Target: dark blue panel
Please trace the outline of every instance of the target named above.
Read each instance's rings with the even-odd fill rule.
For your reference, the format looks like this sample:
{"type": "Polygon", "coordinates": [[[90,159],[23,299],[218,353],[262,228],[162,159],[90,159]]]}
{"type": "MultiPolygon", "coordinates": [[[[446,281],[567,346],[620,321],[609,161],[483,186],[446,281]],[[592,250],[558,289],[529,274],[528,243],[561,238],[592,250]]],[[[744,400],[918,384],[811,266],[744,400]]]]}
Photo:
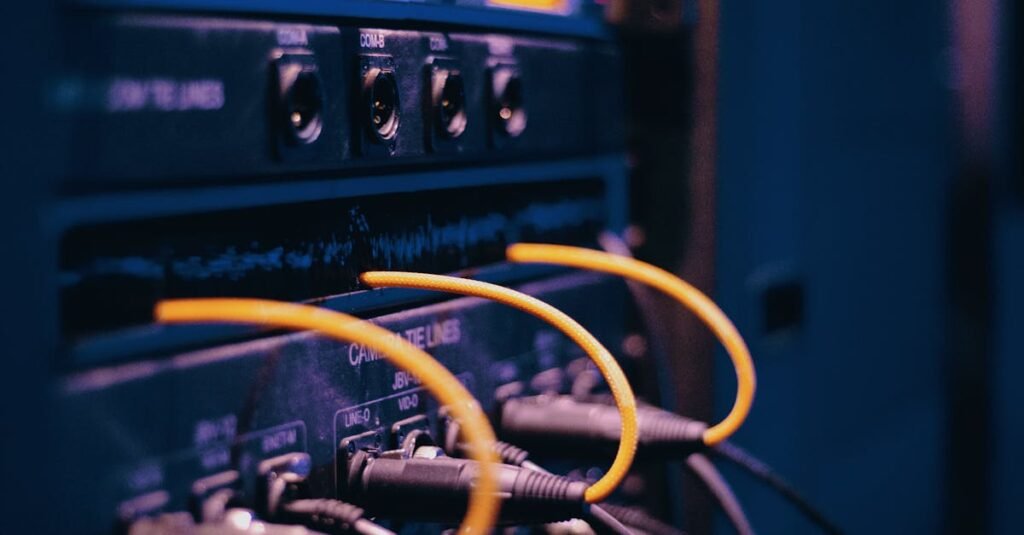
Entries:
{"type": "MultiPolygon", "coordinates": [[[[894,3],[748,2],[727,3],[722,9],[721,119],[718,282],[719,299],[748,337],[760,375],[759,391],[749,423],[736,438],[786,474],[850,532],[882,531],[897,533],[940,531],[943,500],[945,419],[943,389],[946,194],[952,161],[950,99],[944,72],[946,6],[920,0],[894,3]],[[766,291],[791,285],[803,287],[803,321],[782,331],[765,331],[766,291]]],[[[756,528],[773,533],[814,533],[814,529],[781,500],[737,473],[733,478],[756,528]]],[[[720,357],[716,395],[722,411],[731,400],[735,386],[727,359],[720,357]]]]}
{"type": "Polygon", "coordinates": [[[996,225],[994,240],[994,284],[996,291],[994,356],[993,367],[993,434],[995,438],[992,445],[993,460],[992,465],[993,501],[992,508],[992,533],[1011,533],[1019,529],[1020,504],[1024,501],[1024,466],[1019,457],[1024,448],[1024,390],[1020,386],[1019,379],[1024,376],[1024,210],[1004,208],[1003,213],[995,219],[996,225]]]}

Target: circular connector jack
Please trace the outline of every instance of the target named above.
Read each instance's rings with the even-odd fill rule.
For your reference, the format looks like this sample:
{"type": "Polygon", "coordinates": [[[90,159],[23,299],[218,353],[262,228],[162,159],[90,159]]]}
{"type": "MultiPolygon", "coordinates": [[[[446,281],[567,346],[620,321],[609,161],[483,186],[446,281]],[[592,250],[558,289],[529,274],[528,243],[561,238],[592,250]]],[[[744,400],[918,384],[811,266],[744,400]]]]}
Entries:
{"type": "Polygon", "coordinates": [[[440,134],[450,139],[455,139],[462,135],[466,128],[467,123],[465,85],[461,73],[457,70],[435,69],[432,76],[432,98],[436,125],[440,134]]]}
{"type": "Polygon", "coordinates": [[[510,137],[517,137],[525,130],[527,123],[527,116],[524,104],[524,93],[523,82],[516,69],[504,68],[496,68],[492,75],[492,86],[494,123],[498,131],[510,137]]]}
{"type": "Polygon", "coordinates": [[[367,126],[372,135],[380,141],[389,141],[397,135],[400,120],[399,97],[399,91],[394,73],[377,68],[371,68],[364,77],[364,92],[366,107],[366,116],[367,126]]]}
{"type": "Polygon", "coordinates": [[[287,140],[293,143],[302,144],[312,143],[318,138],[322,130],[322,114],[324,106],[324,98],[321,78],[314,65],[305,65],[296,63],[279,66],[281,109],[282,119],[287,140]]]}

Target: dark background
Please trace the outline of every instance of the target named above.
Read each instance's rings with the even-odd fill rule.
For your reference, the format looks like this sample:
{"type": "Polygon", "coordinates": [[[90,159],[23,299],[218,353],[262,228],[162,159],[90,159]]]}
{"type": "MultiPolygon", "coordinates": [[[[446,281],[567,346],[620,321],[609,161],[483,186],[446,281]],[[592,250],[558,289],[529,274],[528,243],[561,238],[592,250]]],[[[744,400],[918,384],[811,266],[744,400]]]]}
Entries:
{"type": "MultiPolygon", "coordinates": [[[[1024,393],[1014,386],[1024,353],[1024,210],[1013,186],[1020,184],[1018,122],[1020,56],[1013,50],[1013,2],[967,0],[879,2],[762,2],[741,0],[721,3],[719,23],[715,286],[718,300],[746,334],[759,368],[759,392],[751,418],[736,438],[790,477],[851,533],[1011,533],[1017,506],[1024,500],[1024,474],[1014,452],[1024,451],[1024,393]]],[[[736,472],[728,472],[755,526],[767,533],[802,533],[814,530],[779,499],[736,472]]],[[[716,357],[716,408],[721,414],[731,401],[735,380],[722,353],[716,357]]]]}
{"type": "MultiPolygon", "coordinates": [[[[1021,10],[1010,1],[973,0],[877,2],[715,1],[696,1],[697,24],[692,30],[668,31],[651,16],[645,32],[626,33],[635,156],[633,214],[644,243],[641,254],[710,290],[748,339],[758,369],[759,390],[751,417],[735,438],[787,476],[851,533],[1014,533],[1015,508],[1024,500],[1024,473],[1015,456],[1024,449],[1024,393],[1014,385],[1024,366],[1024,210],[1021,165],[1021,10]],[[686,74],[652,87],[651,75],[665,68],[686,74]]],[[[680,408],[695,414],[725,415],[736,386],[729,360],[720,349],[711,359],[699,324],[673,317],[668,303],[662,312],[687,344],[674,348],[680,408]],[[698,389],[707,362],[715,368],[714,410],[698,389]]],[[[816,530],[775,494],[735,470],[725,469],[754,526],[764,533],[812,533],[816,530]]],[[[718,531],[731,531],[721,518],[718,531]]]]}

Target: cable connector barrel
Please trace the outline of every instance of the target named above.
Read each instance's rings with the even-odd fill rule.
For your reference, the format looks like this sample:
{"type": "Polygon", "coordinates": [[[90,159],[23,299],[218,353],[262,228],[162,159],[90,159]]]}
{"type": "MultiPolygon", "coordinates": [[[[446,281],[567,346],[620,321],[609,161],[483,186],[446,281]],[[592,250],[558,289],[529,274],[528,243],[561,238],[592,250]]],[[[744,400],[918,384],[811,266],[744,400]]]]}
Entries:
{"type": "MultiPolygon", "coordinates": [[[[419,450],[415,457],[407,459],[374,457],[364,452],[357,452],[350,461],[346,498],[359,504],[375,515],[408,520],[445,523],[456,521],[464,515],[470,493],[477,481],[480,465],[475,461],[445,457],[441,454],[426,459],[419,450]]],[[[502,501],[499,523],[508,524],[537,524],[582,517],[586,510],[585,495],[588,483],[508,465],[498,465],[498,492],[502,501]]]]}
{"type": "MultiPolygon", "coordinates": [[[[601,400],[583,401],[567,396],[534,396],[506,400],[500,409],[497,427],[502,438],[516,443],[533,452],[561,454],[571,450],[573,457],[591,457],[608,455],[618,443],[621,426],[619,414],[614,405],[608,405],[601,400]],[[579,447],[585,443],[590,447],[579,447]]],[[[639,406],[638,413],[640,456],[682,458],[688,453],[704,449],[703,436],[708,424],[650,406],[639,406]]]]}

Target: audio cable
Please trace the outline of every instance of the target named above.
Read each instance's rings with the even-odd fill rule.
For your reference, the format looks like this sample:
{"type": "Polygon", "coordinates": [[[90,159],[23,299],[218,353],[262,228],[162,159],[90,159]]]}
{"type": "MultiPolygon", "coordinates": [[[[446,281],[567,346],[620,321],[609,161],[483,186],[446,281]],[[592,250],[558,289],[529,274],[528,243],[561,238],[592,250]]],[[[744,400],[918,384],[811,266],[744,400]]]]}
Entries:
{"type": "Polygon", "coordinates": [[[652,516],[640,508],[610,504],[602,504],[602,508],[636,533],[644,535],[686,535],[684,532],[652,516]]]}
{"type": "MultiPolygon", "coordinates": [[[[677,392],[670,371],[673,367],[671,358],[666,348],[666,343],[672,337],[667,330],[668,325],[655,315],[660,308],[656,302],[653,289],[633,279],[625,278],[625,283],[639,313],[642,324],[648,335],[649,343],[645,356],[651,358],[658,394],[659,405],[670,410],[674,409],[677,402],[677,392]]],[[[608,253],[626,257],[633,257],[629,244],[617,234],[610,231],[602,231],[597,238],[602,249],[608,253]]],[[[588,394],[595,385],[591,380],[585,387],[588,394]]],[[[574,382],[573,389],[578,388],[574,382]]],[[[577,380],[585,378],[581,375],[577,380]]]]}
{"type": "MultiPolygon", "coordinates": [[[[607,511],[605,504],[590,504],[583,519],[591,526],[598,535],[632,535],[632,531],[627,527],[614,515],[607,511]]],[[[529,452],[510,443],[497,440],[494,444],[494,450],[500,461],[509,465],[544,474],[552,474],[547,470],[529,459],[529,452]]],[[[452,420],[448,420],[445,430],[445,450],[461,457],[468,456],[470,446],[459,439],[458,423],[452,420]]]]}
{"type": "Polygon", "coordinates": [[[712,331],[721,342],[732,360],[737,378],[737,392],[733,406],[727,416],[720,422],[705,429],[702,439],[705,445],[714,446],[731,436],[743,423],[750,411],[756,387],[756,377],[750,353],[742,337],[729,319],[714,302],[696,288],[670,273],[653,265],[628,257],[585,248],[558,245],[521,243],[510,245],[506,250],[507,259],[512,262],[550,264],[596,271],[620,276],[655,288],[667,294],[697,315],[712,331]]]}
{"type": "Polygon", "coordinates": [[[283,521],[301,524],[308,528],[320,533],[335,535],[349,534],[354,535],[395,535],[393,532],[367,519],[363,509],[354,505],[336,499],[298,499],[282,505],[279,516],[283,521]]]}
{"type": "Polygon", "coordinates": [[[809,520],[817,526],[821,531],[830,535],[842,535],[842,530],[780,475],[769,466],[740,447],[727,441],[711,449],[712,453],[736,465],[777,492],[794,506],[809,520]]]}
{"type": "Polygon", "coordinates": [[[626,476],[634,458],[637,444],[637,426],[636,401],[632,390],[622,370],[610,352],[590,333],[577,322],[556,308],[540,300],[517,291],[493,284],[450,276],[402,272],[371,271],[362,274],[359,279],[370,288],[396,287],[446,292],[489,299],[531,314],[551,324],[584,349],[607,382],[619,414],[616,439],[617,447],[612,464],[601,478],[586,490],[586,502],[597,503],[607,498],[626,476]]]}
{"type": "Polygon", "coordinates": [[[754,535],[753,530],[741,504],[725,478],[705,455],[697,453],[692,453],[686,457],[686,465],[690,470],[702,483],[712,496],[738,535],[754,535]]]}
{"type": "Polygon", "coordinates": [[[370,520],[363,509],[355,505],[335,499],[309,497],[310,491],[308,477],[312,469],[311,457],[307,453],[295,452],[263,461],[259,466],[262,484],[257,493],[261,498],[256,509],[258,515],[278,523],[292,525],[301,525],[317,532],[332,535],[395,535],[394,533],[370,520]]]}
{"type": "MultiPolygon", "coordinates": [[[[586,448],[577,448],[572,450],[577,456],[584,453],[594,454],[611,448],[617,441],[618,414],[606,393],[579,397],[561,396],[537,396],[507,399],[499,410],[496,426],[502,436],[537,450],[557,454],[566,451],[566,444],[587,444],[586,448]]],[[[710,452],[737,465],[778,492],[825,533],[840,534],[841,529],[765,463],[728,441],[709,448],[702,443],[703,432],[707,426],[702,422],[641,402],[638,406],[638,447],[637,456],[639,460],[669,460],[686,458],[689,467],[693,468],[688,459],[696,453],[710,452]]]]}
{"type": "MultiPolygon", "coordinates": [[[[842,534],[841,530],[787,481],[769,466],[745,450],[729,441],[724,441],[709,451],[715,455],[733,463],[777,492],[798,509],[807,518],[824,532],[833,535],[842,534]]],[[[657,364],[658,369],[668,369],[669,363],[664,343],[668,336],[654,314],[656,309],[648,288],[631,279],[627,279],[628,288],[640,312],[644,323],[652,338],[652,354],[657,364]]],[[[622,238],[611,232],[602,232],[599,237],[600,246],[609,253],[627,257],[633,256],[629,246],[622,238]]],[[[675,399],[671,383],[665,374],[658,374],[660,395],[664,402],[675,399]]],[[[580,386],[586,388],[593,385],[584,384],[580,386]]],[[[574,395],[576,387],[574,383],[574,395]]]]}
{"type": "MultiPolygon", "coordinates": [[[[361,449],[352,454],[340,482],[342,496],[361,505],[372,512],[407,521],[448,523],[462,514],[467,498],[474,490],[481,463],[468,459],[448,457],[440,447],[424,444],[415,448],[410,456],[397,456],[387,452],[377,455],[361,449]]],[[[502,525],[531,525],[552,523],[587,517],[592,506],[584,499],[588,483],[506,464],[498,464],[498,492],[502,503],[498,521],[502,525]]],[[[474,447],[468,447],[467,452],[475,454],[474,447]]]]}
{"type": "MultiPolygon", "coordinates": [[[[702,453],[694,452],[686,455],[686,463],[691,472],[699,479],[712,496],[735,529],[739,535],[750,535],[754,533],[741,505],[728,483],[710,460],[702,453]]],[[[494,448],[502,462],[539,471],[546,471],[530,460],[528,451],[504,441],[497,441],[494,448]]],[[[584,422],[584,427],[596,423],[581,414],[568,414],[558,411],[553,411],[549,414],[552,420],[562,421],[576,419],[584,422]]],[[[456,441],[457,434],[449,429],[446,438],[450,445],[449,449],[466,455],[466,446],[456,441]]],[[[603,504],[599,508],[595,506],[598,515],[610,515],[623,523],[621,519],[603,504]]],[[[569,405],[578,404],[585,412],[592,409],[585,404],[578,403],[570,398],[560,398],[569,405]]],[[[645,438],[644,424],[648,422],[641,406],[640,421],[641,437],[645,438]]],[[[701,431],[707,426],[699,426],[701,430],[690,433],[691,437],[701,437],[701,431]]],[[[552,446],[555,450],[568,451],[559,446],[552,446]]],[[[596,426],[611,430],[613,426],[596,426]]],[[[641,442],[641,452],[646,444],[641,442]]]]}
{"type": "Polygon", "coordinates": [[[468,505],[459,530],[462,535],[482,535],[489,532],[497,517],[500,505],[497,476],[497,457],[493,454],[494,432],[479,405],[456,377],[430,355],[383,328],[344,314],[313,306],[258,299],[183,299],[158,302],[155,310],[155,320],[164,323],[223,322],[251,324],[285,329],[313,331],[346,343],[359,343],[379,353],[397,367],[408,372],[421,381],[425,389],[449,409],[452,416],[460,422],[464,439],[473,446],[471,452],[476,465],[474,484],[468,491],[468,505]]]}
{"type": "MultiPolygon", "coordinates": [[[[703,485],[738,534],[745,535],[754,533],[739,500],[725,478],[703,452],[708,448],[702,444],[702,437],[707,425],[702,422],[678,416],[671,412],[643,402],[638,402],[638,417],[640,432],[640,445],[638,449],[638,456],[668,461],[685,457],[685,466],[703,485]]],[[[579,409],[594,416],[603,414],[605,419],[613,415],[608,409],[608,394],[588,394],[575,391],[572,399],[562,399],[561,403],[580,405],[579,409]],[[596,409],[589,402],[605,405],[606,409],[596,409]]],[[[582,418],[591,423],[588,418],[582,418]]]]}

